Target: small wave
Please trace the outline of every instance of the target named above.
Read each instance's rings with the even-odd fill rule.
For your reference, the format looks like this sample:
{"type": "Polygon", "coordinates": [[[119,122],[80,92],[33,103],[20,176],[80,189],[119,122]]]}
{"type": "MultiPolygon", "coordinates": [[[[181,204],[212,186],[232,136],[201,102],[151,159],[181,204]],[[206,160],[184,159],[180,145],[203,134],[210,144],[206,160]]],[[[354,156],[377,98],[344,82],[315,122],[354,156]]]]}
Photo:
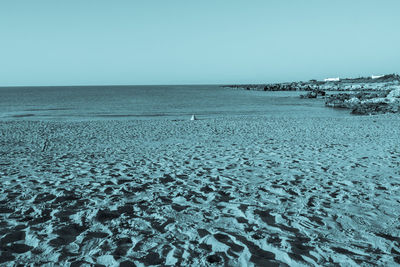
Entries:
{"type": "Polygon", "coordinates": [[[116,118],[127,117],[159,117],[168,116],[165,114],[96,114],[98,115],[93,115],[91,116],[98,117],[116,118]]]}
{"type": "Polygon", "coordinates": [[[72,110],[69,108],[34,108],[32,109],[27,109],[23,111],[57,111],[72,110]]]}
{"type": "Polygon", "coordinates": [[[27,117],[31,117],[36,115],[34,114],[28,113],[30,114],[19,114],[13,115],[10,117],[18,118],[27,117]]]}

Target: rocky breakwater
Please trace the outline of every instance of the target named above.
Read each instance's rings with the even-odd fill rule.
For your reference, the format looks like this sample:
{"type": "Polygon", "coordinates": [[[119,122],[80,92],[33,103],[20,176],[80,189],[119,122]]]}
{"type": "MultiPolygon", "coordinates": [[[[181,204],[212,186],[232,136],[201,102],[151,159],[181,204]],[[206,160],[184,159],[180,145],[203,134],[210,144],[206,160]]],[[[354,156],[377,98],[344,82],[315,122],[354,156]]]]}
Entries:
{"type": "Polygon", "coordinates": [[[328,107],[352,109],[352,114],[361,115],[372,115],[388,113],[400,113],[400,88],[395,88],[397,89],[375,92],[344,93],[327,96],[325,104],[328,107]]]}
{"type": "Polygon", "coordinates": [[[229,85],[225,85],[221,87],[230,88],[243,89],[247,90],[266,91],[311,91],[319,89],[319,87],[317,83],[311,82],[293,82],[289,83],[285,83],[263,84],[247,84],[229,85]]]}
{"type": "MultiPolygon", "coordinates": [[[[381,75],[383,76],[373,77],[343,78],[337,81],[321,81],[313,79],[308,81],[288,82],[284,83],[262,84],[243,84],[223,85],[220,87],[231,88],[248,90],[265,91],[313,91],[317,90],[328,91],[375,91],[386,90],[390,87],[396,86],[400,86],[400,76],[396,74],[381,75]]],[[[308,97],[312,99],[317,97],[308,97]]],[[[316,94],[310,94],[311,96],[316,94]]]]}

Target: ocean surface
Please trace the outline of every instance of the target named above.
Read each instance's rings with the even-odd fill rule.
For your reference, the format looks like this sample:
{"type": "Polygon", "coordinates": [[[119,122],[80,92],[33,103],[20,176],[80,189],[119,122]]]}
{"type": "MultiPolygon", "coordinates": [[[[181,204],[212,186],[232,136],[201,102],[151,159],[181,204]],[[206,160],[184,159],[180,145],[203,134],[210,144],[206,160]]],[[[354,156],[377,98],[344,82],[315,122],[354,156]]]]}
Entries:
{"type": "Polygon", "coordinates": [[[177,86],[84,86],[62,87],[6,87],[0,88],[0,120],[80,120],[125,119],[189,119],[193,113],[200,119],[204,119],[229,116],[260,115],[278,117],[338,117],[349,116],[349,112],[325,107],[323,99],[300,99],[299,95],[305,92],[275,92],[249,91],[226,88],[222,88],[216,85],[202,85],[190,86],[181,85],[177,86]]]}

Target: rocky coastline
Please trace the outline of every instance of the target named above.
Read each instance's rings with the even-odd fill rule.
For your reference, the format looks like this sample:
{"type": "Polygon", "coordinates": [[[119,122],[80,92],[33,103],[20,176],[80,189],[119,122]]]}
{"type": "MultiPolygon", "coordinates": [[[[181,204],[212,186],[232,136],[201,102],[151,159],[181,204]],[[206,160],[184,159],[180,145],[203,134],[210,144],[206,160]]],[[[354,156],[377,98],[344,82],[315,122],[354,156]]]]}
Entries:
{"type": "Polygon", "coordinates": [[[370,77],[349,78],[345,78],[338,81],[322,81],[314,80],[282,83],[262,84],[243,84],[223,85],[220,87],[246,90],[267,91],[312,91],[316,90],[331,91],[367,91],[386,90],[387,86],[400,85],[400,76],[397,74],[388,74],[374,79],[370,77]]]}
{"type": "Polygon", "coordinates": [[[263,91],[305,91],[308,93],[300,95],[300,98],[304,98],[313,99],[321,97],[325,99],[325,107],[349,109],[353,115],[372,115],[388,113],[400,113],[400,76],[396,74],[389,74],[374,78],[369,77],[351,78],[347,78],[336,81],[323,81],[311,80],[307,82],[275,83],[277,84],[253,84],[231,85],[225,85],[221,87],[240,89],[263,91]],[[337,93],[339,91],[344,93],[337,93]]]}
{"type": "Polygon", "coordinates": [[[390,91],[373,92],[346,93],[333,95],[329,95],[326,99],[325,105],[328,107],[337,108],[341,108],[352,109],[351,113],[357,115],[373,115],[389,113],[400,113],[400,89],[395,89],[390,91]]]}

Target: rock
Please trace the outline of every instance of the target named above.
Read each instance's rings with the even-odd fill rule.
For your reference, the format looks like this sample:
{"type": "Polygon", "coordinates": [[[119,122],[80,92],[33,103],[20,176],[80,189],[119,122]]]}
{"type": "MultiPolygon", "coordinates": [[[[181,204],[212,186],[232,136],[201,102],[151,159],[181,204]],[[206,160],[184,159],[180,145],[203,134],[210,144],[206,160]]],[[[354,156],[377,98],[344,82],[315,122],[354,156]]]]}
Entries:
{"type": "Polygon", "coordinates": [[[400,111],[400,107],[399,103],[395,103],[377,102],[365,102],[355,106],[352,111],[352,114],[361,115],[372,115],[388,113],[397,113],[400,111]]]}
{"type": "Polygon", "coordinates": [[[314,90],[316,91],[318,95],[323,96],[327,95],[326,94],[326,92],[322,90],[318,89],[314,90]]]}
{"type": "Polygon", "coordinates": [[[326,100],[325,105],[329,107],[338,108],[348,108],[348,107],[345,101],[351,99],[351,94],[341,93],[340,94],[330,95],[326,100]]]}
{"type": "Polygon", "coordinates": [[[354,108],[361,103],[375,98],[383,98],[387,96],[388,92],[384,91],[382,92],[376,92],[372,93],[368,92],[360,92],[355,94],[351,93],[343,93],[332,95],[329,96],[326,100],[325,105],[329,107],[338,108],[345,108],[352,109],[354,108]]]}
{"type": "Polygon", "coordinates": [[[318,95],[315,91],[311,91],[304,95],[300,95],[300,98],[317,98],[318,95]]]}
{"type": "Polygon", "coordinates": [[[324,96],[326,95],[325,91],[318,89],[314,89],[316,90],[311,90],[311,91],[304,95],[300,95],[300,98],[317,98],[319,96],[324,96]]]}
{"type": "Polygon", "coordinates": [[[400,88],[398,88],[393,90],[386,96],[389,98],[400,98],[400,88]]]}
{"type": "Polygon", "coordinates": [[[392,92],[387,91],[377,92],[361,92],[354,94],[348,94],[350,93],[342,94],[332,95],[327,98],[325,105],[329,107],[338,108],[346,108],[352,110],[352,114],[361,115],[369,115],[389,113],[395,113],[399,112],[400,99],[393,96],[397,96],[397,91],[393,90],[392,92]]]}

